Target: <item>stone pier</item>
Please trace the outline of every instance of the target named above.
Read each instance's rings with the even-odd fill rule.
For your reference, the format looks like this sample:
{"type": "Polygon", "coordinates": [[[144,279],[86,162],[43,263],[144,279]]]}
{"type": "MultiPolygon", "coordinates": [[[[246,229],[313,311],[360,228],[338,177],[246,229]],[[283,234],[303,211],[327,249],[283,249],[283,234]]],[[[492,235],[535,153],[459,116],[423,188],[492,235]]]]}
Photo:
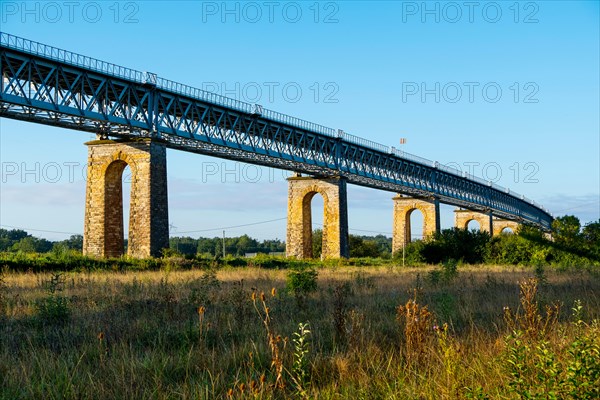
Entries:
{"type": "Polygon", "coordinates": [[[340,258],[349,256],[348,239],[348,225],[346,179],[339,177],[328,177],[318,178],[297,176],[288,178],[288,204],[287,227],[286,256],[300,259],[312,258],[312,234],[311,201],[315,194],[319,193],[324,198],[324,214],[322,252],[322,258],[340,258]]]}
{"type": "Polygon", "coordinates": [[[502,234],[503,230],[507,228],[511,229],[513,233],[517,233],[517,229],[518,229],[520,225],[518,222],[509,220],[499,219],[494,219],[493,224],[493,234],[494,236],[502,234]]]}
{"type": "Polygon", "coordinates": [[[163,249],[169,247],[166,155],[165,144],[147,139],[135,140],[96,140],[85,143],[88,147],[88,159],[83,251],[85,255],[97,257],[120,257],[124,252],[123,196],[122,189],[122,178],[125,167],[129,165],[131,172],[131,186],[128,246],[127,255],[138,258],[144,258],[152,256],[160,256],[163,249]]]}
{"type": "Polygon", "coordinates": [[[491,234],[493,231],[493,219],[490,214],[482,213],[465,209],[455,209],[455,227],[461,229],[468,229],[469,222],[473,221],[477,221],[479,224],[481,232],[487,232],[491,234]]]}
{"type": "Polygon", "coordinates": [[[457,209],[455,212],[455,227],[462,229],[467,229],[470,221],[476,221],[479,223],[481,232],[487,232],[494,236],[501,234],[505,228],[510,228],[515,233],[520,225],[518,222],[514,221],[495,218],[491,216],[491,214],[482,213],[463,209],[457,209]]]}
{"type": "Polygon", "coordinates": [[[393,220],[392,253],[400,250],[411,241],[411,227],[410,216],[414,210],[419,210],[423,216],[423,238],[425,239],[435,233],[440,231],[440,224],[439,199],[420,199],[398,195],[393,198],[394,203],[393,214],[393,220]]]}

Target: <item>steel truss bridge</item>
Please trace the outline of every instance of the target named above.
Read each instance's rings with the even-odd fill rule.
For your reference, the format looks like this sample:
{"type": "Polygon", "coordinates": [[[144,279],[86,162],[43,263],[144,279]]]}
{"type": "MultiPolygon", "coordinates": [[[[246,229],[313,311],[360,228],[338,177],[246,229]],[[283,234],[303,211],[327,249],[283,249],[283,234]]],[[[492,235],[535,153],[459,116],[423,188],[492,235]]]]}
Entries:
{"type": "Polygon", "coordinates": [[[435,198],[441,202],[536,226],[548,231],[553,219],[549,212],[534,202],[512,191],[449,167],[357,136],[263,108],[259,105],[246,103],[161,78],[153,74],[123,67],[5,33],[0,33],[0,117],[10,118],[100,134],[107,137],[128,138],[153,138],[162,141],[170,148],[319,176],[340,175],[351,183],[416,197],[435,198]]]}

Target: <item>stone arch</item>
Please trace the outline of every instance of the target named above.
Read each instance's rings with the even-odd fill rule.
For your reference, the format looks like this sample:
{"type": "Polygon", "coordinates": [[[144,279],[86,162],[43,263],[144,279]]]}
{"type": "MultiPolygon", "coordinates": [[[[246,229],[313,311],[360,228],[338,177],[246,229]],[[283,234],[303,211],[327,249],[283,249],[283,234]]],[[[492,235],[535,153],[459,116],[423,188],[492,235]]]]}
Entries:
{"type": "Polygon", "coordinates": [[[410,215],[415,210],[419,210],[423,216],[423,232],[422,237],[427,238],[437,231],[439,231],[439,204],[436,200],[418,199],[399,195],[394,198],[393,227],[392,248],[394,252],[402,248],[411,241],[411,228],[410,215]]]}
{"type": "Polygon", "coordinates": [[[313,241],[312,223],[312,201],[315,195],[319,194],[323,200],[323,214],[322,253],[325,248],[329,234],[327,222],[328,218],[327,211],[330,207],[328,207],[329,203],[329,199],[326,191],[316,185],[312,185],[299,194],[302,198],[303,218],[303,226],[304,236],[307,248],[306,252],[310,258],[314,257],[312,245],[313,241]]]}
{"type": "Polygon", "coordinates": [[[470,221],[476,221],[479,223],[480,229],[479,227],[480,232],[486,232],[490,233],[490,215],[482,213],[469,210],[461,209],[456,209],[455,212],[455,227],[461,229],[468,229],[468,225],[470,221]]]}
{"type": "Polygon", "coordinates": [[[502,234],[505,229],[509,229],[512,230],[512,233],[516,233],[520,225],[518,222],[509,220],[497,219],[498,220],[494,220],[494,236],[502,234]]]}
{"type": "Polygon", "coordinates": [[[168,230],[168,212],[166,166],[166,149],[164,145],[148,139],[140,140],[98,140],[86,143],[88,147],[88,162],[84,235],[84,254],[99,257],[117,257],[123,254],[123,236],[122,174],[128,165],[132,175],[130,206],[128,255],[140,258],[160,255],[163,248],[169,247],[168,230]]]}
{"type": "Polygon", "coordinates": [[[475,222],[476,223],[478,227],[477,230],[481,231],[482,227],[483,226],[481,221],[478,219],[473,218],[468,220],[467,220],[463,229],[472,230],[473,230],[473,228],[469,229],[469,225],[473,222],[475,222]]]}
{"type": "Polygon", "coordinates": [[[405,239],[406,243],[410,243],[412,240],[412,223],[411,218],[415,210],[421,213],[423,219],[422,228],[423,229],[422,238],[425,238],[426,232],[425,226],[427,218],[430,218],[429,214],[430,210],[420,205],[415,206],[417,207],[413,207],[407,210],[405,216],[405,239]]]}
{"type": "Polygon", "coordinates": [[[104,221],[105,243],[105,253],[107,257],[118,257],[122,255],[124,251],[124,232],[123,209],[123,188],[122,179],[123,173],[128,164],[122,160],[115,160],[108,163],[104,169],[104,221]]]}
{"type": "Polygon", "coordinates": [[[286,250],[286,255],[301,258],[312,258],[312,220],[311,203],[313,198],[317,193],[322,196],[324,205],[323,224],[323,237],[322,258],[331,258],[348,257],[348,241],[346,187],[346,181],[338,177],[329,178],[291,177],[288,181],[288,216],[286,250]]]}

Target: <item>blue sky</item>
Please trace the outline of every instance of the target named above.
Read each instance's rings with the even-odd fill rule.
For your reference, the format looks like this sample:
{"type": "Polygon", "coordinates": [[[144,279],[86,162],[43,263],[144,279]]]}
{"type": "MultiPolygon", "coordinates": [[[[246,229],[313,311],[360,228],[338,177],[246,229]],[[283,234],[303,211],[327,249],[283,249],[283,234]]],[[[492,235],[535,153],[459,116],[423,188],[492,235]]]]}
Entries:
{"type": "MultiPolygon", "coordinates": [[[[405,151],[468,170],[539,202],[556,215],[574,214],[584,222],[600,219],[599,1],[531,2],[369,2],[363,1],[309,2],[173,2],[151,1],[127,2],[29,2],[1,0],[0,19],[2,31],[139,70],[155,72],[162,77],[221,93],[399,148],[399,138],[406,138],[405,151]]],[[[84,172],[89,134],[5,119],[0,119],[0,225],[66,233],[32,232],[56,240],[83,231],[85,187],[84,172]]],[[[168,157],[170,223],[173,235],[218,236],[222,228],[278,219],[264,224],[225,229],[228,236],[246,233],[258,238],[285,238],[287,187],[284,172],[169,150],[168,157]]],[[[391,232],[392,193],[351,186],[349,190],[349,224],[353,233],[391,232]]],[[[452,207],[443,207],[442,227],[452,226],[452,207]]],[[[323,213],[314,211],[317,224],[323,213]]]]}

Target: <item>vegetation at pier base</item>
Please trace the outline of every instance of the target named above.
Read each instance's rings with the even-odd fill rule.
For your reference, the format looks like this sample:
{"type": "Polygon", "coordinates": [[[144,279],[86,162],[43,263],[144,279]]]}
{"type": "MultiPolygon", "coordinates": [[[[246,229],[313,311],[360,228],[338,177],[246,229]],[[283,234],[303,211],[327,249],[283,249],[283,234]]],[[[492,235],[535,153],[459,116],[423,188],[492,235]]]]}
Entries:
{"type": "Polygon", "coordinates": [[[152,271],[12,272],[5,267],[0,275],[0,399],[60,398],[65,399],[163,398],[234,399],[442,398],[513,399],[597,399],[600,393],[600,275],[592,269],[547,269],[541,274],[531,267],[465,266],[456,269],[456,263],[446,263],[441,267],[424,266],[399,269],[388,267],[319,267],[315,274],[306,268],[283,270],[258,267],[152,271]]]}
{"type": "MultiPolygon", "coordinates": [[[[404,250],[405,264],[435,264],[444,263],[452,260],[468,264],[479,264],[484,263],[505,265],[550,266],[564,267],[581,266],[600,266],[600,221],[589,223],[582,228],[578,219],[573,216],[555,218],[552,228],[552,240],[546,238],[540,230],[527,226],[521,226],[515,234],[502,234],[491,238],[487,232],[471,231],[456,228],[444,230],[427,240],[410,243],[404,250]]],[[[396,258],[403,257],[400,251],[396,258]]]]}

